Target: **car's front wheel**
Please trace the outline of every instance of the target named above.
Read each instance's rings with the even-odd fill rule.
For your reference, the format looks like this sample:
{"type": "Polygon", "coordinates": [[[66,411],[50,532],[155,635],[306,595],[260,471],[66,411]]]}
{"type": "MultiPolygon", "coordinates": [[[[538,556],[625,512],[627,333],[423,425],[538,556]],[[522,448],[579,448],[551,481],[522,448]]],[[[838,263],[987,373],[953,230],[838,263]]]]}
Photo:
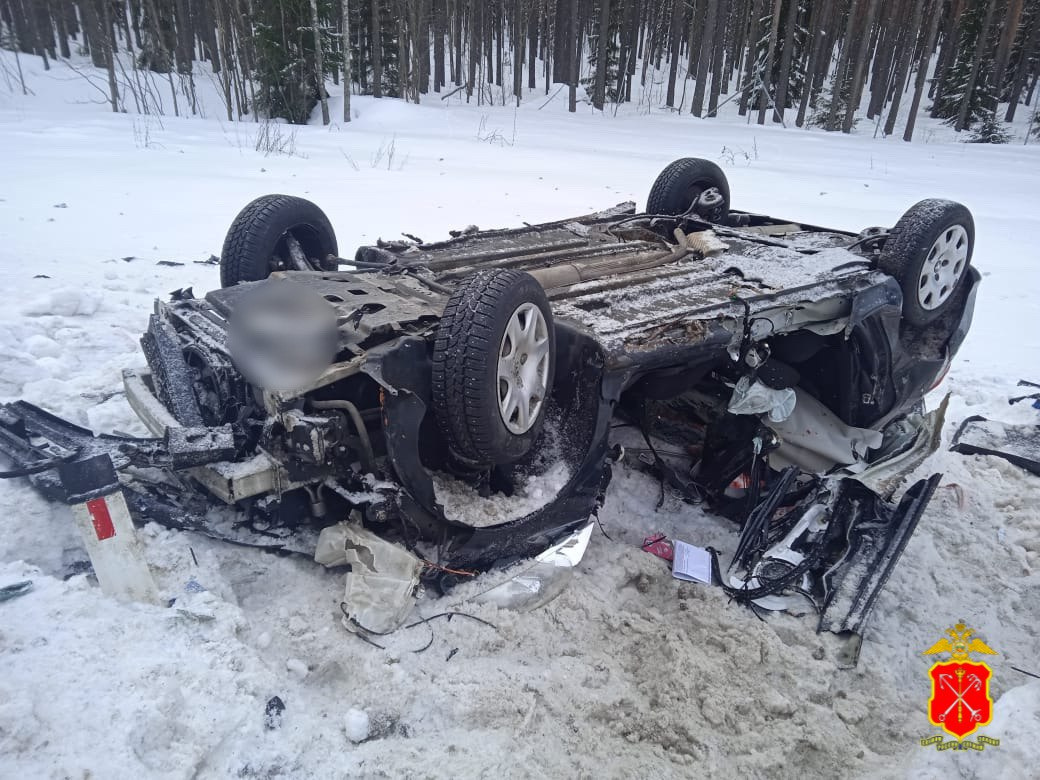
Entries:
{"type": "Polygon", "coordinates": [[[962,287],[973,252],[974,240],[974,223],[970,211],[961,203],[940,199],[929,199],[917,203],[906,212],[890,232],[878,260],[879,268],[894,277],[900,284],[903,294],[903,316],[905,321],[914,326],[925,326],[941,317],[958,299],[957,293],[962,287]]]}
{"type": "Polygon", "coordinates": [[[454,454],[469,464],[483,467],[516,461],[526,454],[540,433],[553,380],[555,357],[555,334],[550,304],[540,284],[530,274],[512,270],[483,270],[463,281],[448,302],[437,331],[433,356],[432,383],[433,406],[440,428],[454,454]]]}

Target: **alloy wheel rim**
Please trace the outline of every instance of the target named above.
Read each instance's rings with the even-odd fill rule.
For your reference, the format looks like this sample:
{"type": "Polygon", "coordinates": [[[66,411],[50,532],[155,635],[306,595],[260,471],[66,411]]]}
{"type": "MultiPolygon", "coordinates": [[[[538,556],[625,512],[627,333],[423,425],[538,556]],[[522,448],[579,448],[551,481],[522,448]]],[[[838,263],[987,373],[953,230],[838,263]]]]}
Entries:
{"type": "Polygon", "coordinates": [[[546,398],[549,367],[549,334],[545,318],[540,309],[532,303],[524,303],[515,310],[510,317],[500,344],[497,375],[497,395],[500,414],[507,429],[513,434],[522,435],[532,428],[546,398]]]}
{"type": "Polygon", "coordinates": [[[924,262],[918,284],[918,302],[924,310],[934,310],[946,302],[954,291],[968,264],[968,250],[969,242],[967,232],[962,225],[954,225],[943,231],[930,248],[924,262]]]}

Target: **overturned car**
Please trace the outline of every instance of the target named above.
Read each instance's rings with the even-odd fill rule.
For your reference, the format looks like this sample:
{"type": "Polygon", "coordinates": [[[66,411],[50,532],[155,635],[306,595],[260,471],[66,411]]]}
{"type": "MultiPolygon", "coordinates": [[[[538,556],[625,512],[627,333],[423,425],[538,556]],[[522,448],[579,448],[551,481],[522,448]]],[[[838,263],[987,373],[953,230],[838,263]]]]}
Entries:
{"type": "Polygon", "coordinates": [[[516,229],[460,231],[447,241],[383,241],[343,258],[326,214],[309,201],[275,194],[251,202],[233,221],[220,257],[221,288],[198,298],[185,289],[156,304],[141,345],[147,365],[123,372],[128,401],[155,438],[92,435],[22,400],[0,410],[0,450],[48,496],[68,500],[86,493],[73,486],[107,457],[135,516],[247,544],[312,554],[328,565],[350,564],[344,618],[355,628],[382,631],[401,623],[420,581],[448,590],[459,579],[552,549],[587,525],[601,503],[620,449],[610,439],[618,415],[640,429],[654,455],[649,467],[690,501],[703,501],[740,522],[740,537],[722,584],[738,598],[771,610],[804,598],[819,610],[821,628],[857,634],[937,483],[937,475],[895,495],[900,483],[937,445],[942,412],[923,415],[922,396],[940,382],[970,325],[979,275],[972,266],[973,218],[960,203],[928,199],[910,208],[894,226],[851,233],[732,209],[725,174],[712,162],[688,157],[668,165],[653,184],[644,213],[628,202],[602,212],[516,229]],[[656,454],[661,440],[681,444],[691,461],[680,465],[656,454]]]}

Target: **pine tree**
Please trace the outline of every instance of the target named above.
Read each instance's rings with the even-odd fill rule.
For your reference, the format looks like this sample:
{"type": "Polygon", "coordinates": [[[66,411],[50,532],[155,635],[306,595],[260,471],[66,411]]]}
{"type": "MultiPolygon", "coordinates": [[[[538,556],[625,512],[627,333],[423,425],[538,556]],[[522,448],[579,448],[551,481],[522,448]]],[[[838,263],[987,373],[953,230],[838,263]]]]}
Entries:
{"type": "MultiPolygon", "coordinates": [[[[606,58],[606,68],[604,82],[605,101],[613,103],[618,102],[618,92],[617,88],[619,65],[620,47],[617,40],[617,33],[621,23],[622,4],[615,0],[610,6],[606,58]]],[[[597,25],[588,37],[588,55],[587,60],[590,67],[590,76],[581,79],[580,83],[589,95],[593,94],[595,86],[598,47],[600,32],[597,25]]],[[[592,18],[596,19],[600,17],[602,6],[598,0],[592,12],[592,18]]]]}
{"type": "MultiPolygon", "coordinates": [[[[315,38],[309,0],[258,0],[255,7],[254,39],[257,55],[254,76],[257,82],[256,106],[272,117],[282,117],[293,123],[305,125],[319,99],[319,89],[324,89],[324,84],[319,85],[316,74],[315,38]]],[[[324,64],[330,71],[341,66],[342,59],[334,40],[335,27],[323,23],[320,32],[324,64]]],[[[318,0],[319,19],[326,20],[334,18],[333,0],[318,0]]]]}
{"type": "Polygon", "coordinates": [[[967,94],[972,75],[973,60],[980,36],[983,32],[983,26],[989,0],[973,0],[962,16],[959,27],[957,46],[954,61],[946,75],[941,93],[931,108],[933,117],[945,119],[947,124],[955,124],[963,103],[967,97],[968,105],[965,128],[969,129],[996,106],[996,96],[990,86],[992,64],[992,54],[988,52],[979,64],[977,76],[971,94],[967,94]]]}
{"type": "Polygon", "coordinates": [[[997,119],[995,111],[990,110],[984,112],[980,118],[978,126],[966,142],[971,143],[1002,144],[1010,143],[1011,136],[1006,124],[997,119]]]}
{"type": "MultiPolygon", "coordinates": [[[[398,9],[395,0],[377,0],[380,49],[379,65],[380,75],[379,81],[380,91],[377,97],[400,97],[399,64],[398,9]]],[[[351,58],[354,77],[361,84],[363,94],[375,94],[370,85],[374,85],[374,79],[367,77],[374,69],[371,45],[362,49],[359,45],[352,48],[351,58]]],[[[373,16],[373,3],[366,0],[361,3],[359,14],[351,20],[351,25],[371,36],[373,16]]]]}
{"type": "MultiPolygon", "coordinates": [[[[828,128],[833,102],[837,100],[836,116],[842,116],[846,114],[852,86],[851,80],[846,79],[840,91],[835,90],[836,76],[832,75],[828,81],[827,85],[817,98],[807,122],[808,126],[836,130],[838,127],[828,128]]],[[[855,119],[853,126],[860,120],[855,119]]]]}

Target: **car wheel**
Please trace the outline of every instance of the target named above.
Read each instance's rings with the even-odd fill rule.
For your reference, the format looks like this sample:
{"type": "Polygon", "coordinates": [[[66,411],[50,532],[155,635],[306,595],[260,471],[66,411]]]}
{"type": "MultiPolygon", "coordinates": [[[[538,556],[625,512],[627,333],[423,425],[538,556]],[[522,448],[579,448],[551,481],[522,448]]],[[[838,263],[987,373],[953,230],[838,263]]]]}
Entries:
{"type": "Polygon", "coordinates": [[[553,380],[555,357],[555,335],[550,305],[542,287],[530,274],[512,270],[483,270],[463,281],[448,301],[436,334],[433,357],[432,380],[433,405],[439,427],[454,455],[470,465],[483,467],[515,461],[527,453],[540,433],[553,380]]]}
{"type": "Polygon", "coordinates": [[[700,158],[683,158],[673,162],[663,170],[652,185],[647,202],[646,212],[650,214],[669,215],[683,215],[697,204],[695,210],[698,215],[713,221],[721,221],[728,214],[730,203],[730,189],[725,175],[716,163],[700,158]]]}
{"type": "Polygon", "coordinates": [[[974,241],[974,223],[970,211],[960,203],[939,199],[920,201],[906,212],[891,231],[878,260],[878,268],[896,278],[903,290],[903,314],[905,321],[914,326],[924,326],[939,318],[958,300],[957,293],[961,287],[972,257],[974,241]]]}
{"type": "Polygon", "coordinates": [[[226,288],[239,283],[265,279],[272,271],[295,268],[290,259],[288,240],[290,236],[298,241],[305,256],[323,270],[336,270],[327,260],[328,255],[337,256],[338,249],[334,231],[325,213],[312,202],[296,197],[275,194],[260,197],[248,204],[234,219],[225,238],[220,261],[221,285],[226,288]]]}

